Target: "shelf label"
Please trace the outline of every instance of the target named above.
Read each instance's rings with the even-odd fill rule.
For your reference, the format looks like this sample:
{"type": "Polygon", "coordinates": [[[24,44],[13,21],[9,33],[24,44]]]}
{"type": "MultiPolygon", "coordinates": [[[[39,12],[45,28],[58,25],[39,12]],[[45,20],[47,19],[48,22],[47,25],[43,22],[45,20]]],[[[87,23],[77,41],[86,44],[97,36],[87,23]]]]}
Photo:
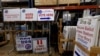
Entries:
{"type": "Polygon", "coordinates": [[[35,8],[25,8],[27,9],[23,8],[21,10],[21,21],[37,21],[37,9],[35,8]]]}
{"type": "Polygon", "coordinates": [[[20,9],[4,9],[3,11],[3,15],[4,19],[2,20],[7,21],[20,21],[20,9]]]}
{"type": "Polygon", "coordinates": [[[33,38],[33,52],[38,53],[43,52],[47,52],[47,38],[33,38]]]}
{"type": "Polygon", "coordinates": [[[54,10],[52,9],[38,9],[38,21],[54,21],[54,10]]]}

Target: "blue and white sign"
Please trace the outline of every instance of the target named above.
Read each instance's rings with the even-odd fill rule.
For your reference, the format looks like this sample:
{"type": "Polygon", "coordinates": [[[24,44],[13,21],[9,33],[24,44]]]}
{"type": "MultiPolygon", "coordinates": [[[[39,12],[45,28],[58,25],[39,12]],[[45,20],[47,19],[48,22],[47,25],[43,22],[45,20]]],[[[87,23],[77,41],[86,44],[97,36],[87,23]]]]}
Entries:
{"type": "Polygon", "coordinates": [[[54,21],[54,10],[52,9],[38,9],[38,21],[54,21]]]}
{"type": "Polygon", "coordinates": [[[23,51],[32,50],[32,37],[30,36],[26,36],[28,37],[16,37],[16,50],[19,51],[23,51]]]}
{"type": "Polygon", "coordinates": [[[88,54],[83,51],[76,45],[75,44],[74,56],[90,56],[88,54]]]}

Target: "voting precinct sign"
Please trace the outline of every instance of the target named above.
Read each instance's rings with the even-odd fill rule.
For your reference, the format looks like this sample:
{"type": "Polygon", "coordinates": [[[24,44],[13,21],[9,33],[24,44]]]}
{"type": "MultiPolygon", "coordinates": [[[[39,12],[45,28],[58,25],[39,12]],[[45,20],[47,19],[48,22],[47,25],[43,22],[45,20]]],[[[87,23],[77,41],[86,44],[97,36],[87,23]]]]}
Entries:
{"type": "Polygon", "coordinates": [[[85,48],[89,51],[90,51],[90,48],[95,45],[96,41],[96,39],[98,39],[99,23],[100,23],[98,20],[99,19],[94,19],[94,17],[89,17],[91,18],[85,18],[81,19],[81,17],[78,21],[76,32],[76,41],[79,43],[85,48]]]}
{"type": "Polygon", "coordinates": [[[23,51],[32,50],[32,37],[30,36],[26,36],[28,37],[16,37],[16,50],[19,51],[23,51]]]}
{"type": "Polygon", "coordinates": [[[4,9],[3,12],[3,19],[4,17],[3,21],[20,21],[20,9],[18,8],[16,9],[4,9]]]}
{"type": "Polygon", "coordinates": [[[38,9],[38,21],[54,21],[54,9],[38,9]]]}
{"type": "Polygon", "coordinates": [[[21,21],[37,21],[37,9],[35,8],[22,8],[21,11],[21,21]]]}
{"type": "Polygon", "coordinates": [[[38,53],[43,52],[47,52],[47,48],[48,50],[47,45],[47,38],[33,38],[33,52],[38,53]]]}

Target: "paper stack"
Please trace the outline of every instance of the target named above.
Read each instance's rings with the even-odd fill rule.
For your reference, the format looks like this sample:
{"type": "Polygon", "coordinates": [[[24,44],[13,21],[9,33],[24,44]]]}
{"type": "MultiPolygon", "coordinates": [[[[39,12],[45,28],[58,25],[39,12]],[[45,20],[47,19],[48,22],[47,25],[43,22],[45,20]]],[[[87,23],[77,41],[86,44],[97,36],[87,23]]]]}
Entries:
{"type": "MultiPolygon", "coordinates": [[[[72,41],[75,37],[76,31],[76,26],[64,26],[63,35],[65,40],[66,39],[72,39],[72,41]]],[[[67,50],[73,50],[74,46],[72,42],[64,42],[63,47],[63,48],[65,51],[67,46],[67,50]]]]}

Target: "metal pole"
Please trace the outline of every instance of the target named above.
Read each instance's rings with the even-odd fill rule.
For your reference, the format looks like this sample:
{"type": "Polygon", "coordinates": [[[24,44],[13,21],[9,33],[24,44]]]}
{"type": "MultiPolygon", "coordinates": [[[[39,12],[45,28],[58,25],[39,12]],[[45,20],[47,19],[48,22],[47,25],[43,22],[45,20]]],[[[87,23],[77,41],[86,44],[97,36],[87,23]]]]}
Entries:
{"type": "Polygon", "coordinates": [[[51,29],[50,25],[50,21],[49,24],[49,56],[51,56],[51,50],[50,45],[51,47],[50,43],[51,45],[50,40],[50,34],[51,32],[50,27],[51,29]]]}
{"type": "Polygon", "coordinates": [[[28,3],[29,8],[32,8],[33,6],[33,0],[29,0],[28,3]]]}

